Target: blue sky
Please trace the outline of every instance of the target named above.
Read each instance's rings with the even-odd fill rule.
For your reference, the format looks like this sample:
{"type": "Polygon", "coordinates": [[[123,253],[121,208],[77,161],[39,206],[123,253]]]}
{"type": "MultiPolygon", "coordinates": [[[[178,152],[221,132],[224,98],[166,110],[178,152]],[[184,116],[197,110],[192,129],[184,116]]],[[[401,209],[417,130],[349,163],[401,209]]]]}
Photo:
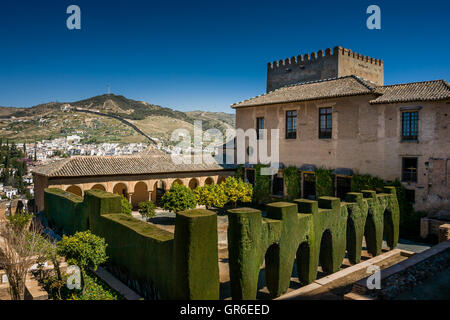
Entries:
{"type": "Polygon", "coordinates": [[[252,1],[248,0],[208,1],[98,1],[90,0],[26,1],[0,0],[0,106],[27,107],[50,101],[73,101],[105,93],[109,83],[113,93],[185,111],[196,109],[231,112],[230,104],[265,92],[267,62],[340,45],[366,55],[385,60],[385,84],[440,79],[450,80],[450,65],[449,60],[450,0],[409,1],[367,1],[363,0],[343,1],[252,1]],[[367,30],[366,25],[366,7],[375,3],[381,7],[381,30],[367,30]],[[81,30],[67,30],[66,25],[66,9],[71,3],[81,7],[81,30]]]}

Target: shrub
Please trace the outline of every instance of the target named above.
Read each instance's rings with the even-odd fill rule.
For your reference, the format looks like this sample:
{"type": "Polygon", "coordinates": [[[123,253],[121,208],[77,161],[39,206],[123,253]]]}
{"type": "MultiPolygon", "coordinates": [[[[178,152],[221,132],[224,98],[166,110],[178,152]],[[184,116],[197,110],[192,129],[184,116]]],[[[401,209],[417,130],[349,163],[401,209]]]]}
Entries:
{"type": "Polygon", "coordinates": [[[324,168],[318,168],[320,169],[316,169],[315,173],[316,177],[316,195],[317,199],[322,196],[333,196],[334,194],[333,189],[333,181],[332,170],[324,168]]]}
{"type": "Polygon", "coordinates": [[[155,214],[155,208],[156,208],[155,204],[151,201],[143,201],[145,202],[140,202],[138,205],[138,210],[142,217],[147,219],[153,217],[155,214]]]}
{"type": "Polygon", "coordinates": [[[128,200],[122,195],[121,198],[122,209],[122,213],[129,215],[131,215],[132,211],[132,206],[128,200]]]}
{"type": "Polygon", "coordinates": [[[23,214],[20,213],[16,214],[10,214],[7,218],[11,227],[15,230],[18,231],[22,231],[27,228],[28,228],[33,217],[33,214],[23,214]]]}
{"type": "Polygon", "coordinates": [[[352,192],[359,192],[362,190],[374,190],[378,192],[382,192],[386,183],[383,179],[369,175],[353,175],[351,181],[351,188],[352,192]]]}
{"type": "Polygon", "coordinates": [[[253,190],[251,184],[247,183],[240,179],[235,178],[230,176],[223,183],[226,196],[227,196],[230,203],[231,201],[236,209],[238,201],[243,202],[251,202],[253,193],[253,190]]]}
{"type": "Polygon", "coordinates": [[[123,300],[123,296],[119,293],[112,289],[94,274],[88,270],[85,275],[86,288],[84,293],[79,290],[69,290],[66,285],[68,275],[64,275],[62,280],[58,280],[55,276],[43,279],[41,283],[43,284],[44,288],[49,294],[49,296],[54,300],[123,300]]]}
{"type": "Polygon", "coordinates": [[[196,207],[196,201],[194,193],[191,189],[183,185],[177,184],[179,183],[174,183],[168,192],[165,193],[161,199],[161,203],[164,210],[168,211],[172,211],[176,213],[189,209],[192,209],[196,207]]]}
{"type": "Polygon", "coordinates": [[[255,166],[255,183],[253,193],[253,199],[257,204],[261,204],[270,201],[270,188],[271,176],[269,175],[261,175],[261,168],[268,168],[268,166],[266,165],[259,164],[255,166]]]}
{"type": "Polygon", "coordinates": [[[244,180],[245,176],[244,168],[243,168],[242,164],[239,164],[236,171],[235,176],[236,178],[240,178],[240,179],[244,180]]]}
{"type": "Polygon", "coordinates": [[[225,188],[223,184],[216,185],[206,185],[202,187],[197,187],[194,191],[195,196],[197,203],[201,205],[205,205],[206,209],[213,207],[217,208],[221,208],[229,201],[227,196],[225,192],[225,188]]]}
{"type": "Polygon", "coordinates": [[[78,266],[81,272],[82,294],[85,294],[86,283],[85,278],[86,270],[91,269],[95,271],[99,265],[107,261],[106,250],[107,245],[104,239],[93,234],[89,231],[79,232],[72,236],[63,236],[62,240],[57,245],[57,250],[58,254],[65,257],[68,264],[73,264],[78,266]]]}
{"type": "Polygon", "coordinates": [[[299,170],[294,166],[290,166],[284,170],[284,180],[286,185],[287,193],[287,199],[290,201],[299,198],[300,194],[300,177],[299,170]]]}

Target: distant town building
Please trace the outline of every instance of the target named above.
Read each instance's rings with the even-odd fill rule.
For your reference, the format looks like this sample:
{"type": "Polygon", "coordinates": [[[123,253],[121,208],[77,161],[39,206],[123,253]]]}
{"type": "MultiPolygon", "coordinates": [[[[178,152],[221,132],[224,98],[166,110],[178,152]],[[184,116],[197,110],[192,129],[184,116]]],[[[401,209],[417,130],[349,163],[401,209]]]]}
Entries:
{"type": "Polygon", "coordinates": [[[7,198],[10,199],[11,199],[18,194],[18,190],[17,188],[6,186],[8,187],[4,187],[4,192],[7,198]]]}
{"type": "Polygon", "coordinates": [[[23,176],[23,182],[27,183],[28,184],[34,183],[33,182],[33,178],[31,174],[26,174],[28,175],[23,176]]]}

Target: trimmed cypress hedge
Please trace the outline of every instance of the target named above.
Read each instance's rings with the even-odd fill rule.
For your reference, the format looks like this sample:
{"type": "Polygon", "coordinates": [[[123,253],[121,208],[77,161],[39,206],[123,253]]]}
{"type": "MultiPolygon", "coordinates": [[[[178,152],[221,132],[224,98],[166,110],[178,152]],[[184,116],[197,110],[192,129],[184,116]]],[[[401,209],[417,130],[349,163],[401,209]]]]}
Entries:
{"type": "Polygon", "coordinates": [[[51,226],[58,230],[63,230],[69,234],[89,229],[95,234],[106,239],[107,245],[108,265],[119,278],[146,298],[153,299],[219,299],[219,280],[217,238],[217,215],[213,212],[206,210],[193,210],[177,213],[176,220],[175,235],[156,226],[136,219],[129,215],[121,213],[121,197],[99,190],[86,191],[84,198],[78,197],[58,189],[45,189],[45,210],[51,226]]]}
{"type": "Polygon", "coordinates": [[[73,235],[76,231],[85,231],[87,226],[87,217],[84,213],[83,206],[83,198],[69,192],[59,189],[45,189],[44,206],[46,215],[49,225],[53,227],[59,234],[73,235]]]}
{"type": "Polygon", "coordinates": [[[177,213],[176,217],[174,251],[174,264],[176,268],[174,273],[176,286],[175,298],[179,299],[191,299],[195,300],[216,299],[219,297],[219,287],[218,248],[217,215],[212,211],[201,209],[195,209],[177,213]]]}
{"type": "Polygon", "coordinates": [[[316,201],[301,199],[294,200],[294,203],[284,202],[276,202],[267,205],[267,217],[263,218],[259,210],[248,208],[241,208],[228,211],[229,228],[228,229],[230,275],[232,299],[255,299],[257,292],[257,282],[260,267],[265,259],[266,283],[272,297],[280,296],[288,290],[295,255],[299,280],[304,286],[316,279],[319,263],[325,273],[332,273],[339,270],[347,248],[350,261],[355,264],[360,261],[363,235],[365,235],[369,252],[375,255],[381,253],[382,236],[385,235],[390,248],[394,248],[398,242],[399,212],[395,188],[386,186],[383,193],[376,194],[373,190],[362,193],[347,193],[347,202],[340,202],[339,198],[325,196],[316,201]]]}

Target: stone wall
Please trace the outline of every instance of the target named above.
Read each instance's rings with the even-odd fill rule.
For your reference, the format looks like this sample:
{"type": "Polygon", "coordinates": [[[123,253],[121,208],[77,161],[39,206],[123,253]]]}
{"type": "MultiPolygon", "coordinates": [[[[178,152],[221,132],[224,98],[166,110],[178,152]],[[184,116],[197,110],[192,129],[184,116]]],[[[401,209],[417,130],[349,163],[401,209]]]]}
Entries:
{"type": "Polygon", "coordinates": [[[384,80],[383,61],[356,53],[351,50],[340,47],[335,47],[333,52],[328,47],[325,51],[321,50],[308,54],[300,55],[269,63],[267,67],[267,93],[281,87],[301,82],[307,82],[351,75],[355,75],[371,81],[379,85],[384,85],[384,80]]]}
{"type": "MultiPolygon", "coordinates": [[[[428,102],[381,105],[372,105],[368,102],[375,97],[372,95],[349,97],[241,108],[236,108],[236,128],[247,129],[256,127],[256,117],[264,117],[269,141],[271,138],[270,129],[279,129],[279,160],[287,167],[291,165],[299,167],[306,164],[331,168],[349,168],[358,174],[369,174],[387,180],[401,179],[402,171],[402,157],[418,157],[418,181],[404,184],[406,188],[415,190],[415,210],[427,210],[450,209],[450,126],[446,125],[450,119],[450,105],[445,102],[432,103],[428,102]],[[419,142],[401,142],[401,115],[403,107],[417,107],[419,114],[419,142]],[[318,139],[319,107],[332,107],[332,139],[318,139]],[[297,139],[285,139],[285,117],[288,110],[297,110],[297,139]]],[[[270,155],[270,140],[267,147],[270,155]]]]}

